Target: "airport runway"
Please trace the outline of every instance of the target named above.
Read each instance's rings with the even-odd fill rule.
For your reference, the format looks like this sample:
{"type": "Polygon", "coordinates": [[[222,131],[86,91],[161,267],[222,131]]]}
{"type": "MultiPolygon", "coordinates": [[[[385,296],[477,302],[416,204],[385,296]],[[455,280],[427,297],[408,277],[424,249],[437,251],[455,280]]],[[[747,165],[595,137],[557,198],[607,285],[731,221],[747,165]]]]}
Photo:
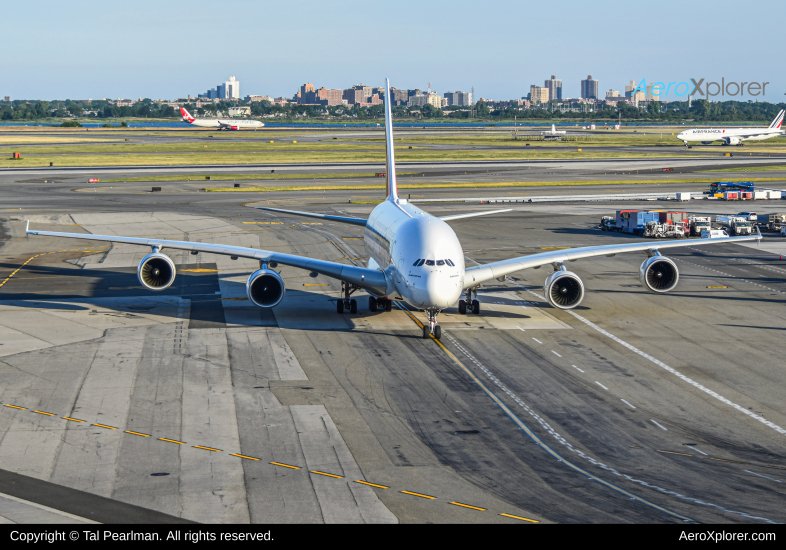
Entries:
{"type": "MultiPolygon", "coordinates": [[[[98,521],[115,521],[128,512],[123,506],[198,522],[332,523],[339,522],[720,522],[761,523],[785,521],[786,415],[782,400],[781,331],[785,330],[786,264],[779,260],[780,238],[768,237],[765,245],[690,247],[671,254],[681,269],[680,287],[665,296],[646,293],[636,277],[643,254],[620,255],[570,263],[589,291],[582,306],[570,313],[548,307],[540,294],[548,269],[524,271],[508,281],[481,290],[481,315],[442,312],[443,345],[419,337],[424,314],[406,307],[389,313],[369,313],[361,295],[358,315],[336,315],[337,282],[283,267],[287,298],[273,311],[248,307],[243,284],[254,263],[204,254],[173,253],[180,273],[174,286],[158,294],[141,289],[136,279],[136,265],[148,251],[143,248],[22,236],[25,219],[37,229],[166,237],[252,246],[340,261],[364,262],[360,230],[352,226],[272,215],[249,207],[261,199],[288,208],[366,215],[374,205],[347,203],[355,195],[374,197],[376,192],[332,191],[324,197],[292,193],[202,193],[177,183],[161,193],[144,193],[135,186],[116,192],[73,193],[73,184],[15,183],[4,177],[0,183],[4,206],[0,298],[0,404],[0,494],[4,475],[26,475],[30,488],[9,496],[91,520],[91,510],[104,510],[98,521]],[[79,510],[43,501],[35,480],[80,492],[79,510]],[[98,497],[119,503],[108,509],[98,497]]],[[[470,265],[548,249],[630,241],[634,239],[594,229],[600,215],[613,212],[617,204],[524,204],[496,217],[453,221],[470,265]]],[[[498,206],[439,204],[426,207],[436,213],[471,211],[498,206]]],[[[677,209],[743,209],[742,205],[697,201],[677,209]]],[[[755,206],[760,211],[779,211],[776,201],[755,206]]]]}

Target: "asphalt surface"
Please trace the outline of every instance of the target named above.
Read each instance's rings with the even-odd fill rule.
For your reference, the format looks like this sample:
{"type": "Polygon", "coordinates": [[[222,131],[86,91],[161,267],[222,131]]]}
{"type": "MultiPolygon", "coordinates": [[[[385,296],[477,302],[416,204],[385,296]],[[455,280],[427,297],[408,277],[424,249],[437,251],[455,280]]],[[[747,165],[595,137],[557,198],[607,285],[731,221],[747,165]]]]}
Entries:
{"type": "MultiPolygon", "coordinates": [[[[254,264],[210,255],[172,254],[180,272],[174,285],[160,294],[141,289],[135,267],[147,249],[22,236],[25,219],[38,229],[159,236],[254,246],[339,261],[363,263],[365,254],[357,227],[261,213],[249,206],[272,203],[287,208],[365,216],[374,206],[348,201],[380,198],[376,191],[241,193],[204,193],[189,182],[162,184],[164,192],[151,194],[139,184],[112,185],[112,190],[83,192],[85,171],[52,184],[1,173],[3,240],[0,285],[0,404],[0,418],[0,468],[76,492],[85,518],[93,495],[112,501],[98,521],[121,522],[127,506],[198,522],[570,522],[655,523],[707,522],[760,523],[785,521],[786,430],[781,359],[786,266],[779,258],[780,238],[770,236],[762,247],[731,245],[688,247],[669,254],[681,269],[679,288],[662,296],[646,292],[637,279],[642,255],[616,255],[568,264],[585,282],[588,296],[572,313],[550,308],[540,296],[548,268],[517,273],[511,280],[481,289],[481,315],[442,312],[443,344],[420,338],[418,310],[369,313],[361,293],[357,315],[334,313],[338,282],[283,267],[288,296],[272,311],[248,307],[243,284],[254,264]]],[[[599,217],[621,207],[663,208],[729,214],[755,206],[694,200],[690,204],[652,203],[515,205],[513,212],[452,222],[470,265],[566,246],[574,247],[636,240],[594,229],[599,217]]],[[[32,486],[12,496],[72,513],[70,509],[32,486]]],[[[498,207],[444,203],[425,207],[438,215],[498,207]]],[[[707,184],[666,184],[636,187],[636,191],[670,189],[699,190],[707,184]]],[[[546,187],[495,191],[567,194],[578,190],[546,187]]],[[[782,210],[778,201],[754,204],[759,212],[782,210]]],[[[445,197],[457,191],[432,190],[417,194],[445,197]]],[[[477,181],[499,176],[474,168],[477,181]]],[[[608,192],[604,186],[578,192],[608,192]]]]}

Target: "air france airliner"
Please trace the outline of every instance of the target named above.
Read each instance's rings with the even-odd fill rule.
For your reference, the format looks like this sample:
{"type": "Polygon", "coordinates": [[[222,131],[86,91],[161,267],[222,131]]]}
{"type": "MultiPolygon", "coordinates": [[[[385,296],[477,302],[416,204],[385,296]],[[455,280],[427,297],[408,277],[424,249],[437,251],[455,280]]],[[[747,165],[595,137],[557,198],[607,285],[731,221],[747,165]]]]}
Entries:
{"type": "Polygon", "coordinates": [[[181,107],[180,109],[183,120],[194,126],[210,128],[216,128],[220,130],[256,129],[265,126],[262,122],[254,120],[213,118],[207,119],[195,119],[185,108],[181,107]]]}
{"type": "Polygon", "coordinates": [[[733,145],[742,146],[744,141],[757,141],[764,140],[779,136],[783,134],[781,128],[784,117],[786,111],[781,110],[771,124],[766,128],[739,128],[717,129],[704,129],[700,128],[687,130],[679,133],[676,137],[684,142],[684,146],[688,146],[689,142],[700,142],[703,144],[708,145],[715,141],[719,141],[724,145],[733,145]]]}
{"type": "MultiPolygon", "coordinates": [[[[437,218],[398,196],[391,111],[390,102],[385,102],[386,164],[386,197],[366,219],[262,207],[258,209],[286,215],[302,216],[364,227],[364,243],[369,259],[365,267],[272,251],[219,244],[107,235],[80,234],[30,230],[28,221],[27,234],[102,241],[151,247],[151,253],[141,260],[137,273],[140,284],[151,290],[163,290],[173,284],[176,274],[175,264],[163,251],[168,249],[219,254],[259,260],[259,267],[247,279],[246,290],[249,301],[257,307],[268,308],[280,305],[285,293],[285,282],[276,267],[286,265],[332,278],[341,282],[342,293],[336,301],[337,313],[357,313],[357,302],[351,295],[360,289],[368,293],[368,304],[371,311],[390,311],[394,302],[405,302],[426,312],[429,320],[423,327],[423,338],[441,338],[441,328],[436,321],[440,312],[457,305],[460,314],[479,314],[481,307],[478,291],[484,284],[504,281],[508,274],[552,265],[553,271],[545,278],[544,293],[552,307],[571,310],[581,303],[586,289],[578,275],[565,269],[565,262],[586,258],[638,251],[646,253],[639,275],[642,285],[651,292],[662,293],[675,289],[679,279],[678,268],[674,261],[660,254],[666,248],[732,243],[761,239],[761,235],[666,242],[655,241],[583,247],[545,252],[467,267],[461,243],[448,222],[507,211],[511,209],[448,215],[437,218]]],[[[390,97],[389,84],[386,80],[386,97],[390,97]]]]}

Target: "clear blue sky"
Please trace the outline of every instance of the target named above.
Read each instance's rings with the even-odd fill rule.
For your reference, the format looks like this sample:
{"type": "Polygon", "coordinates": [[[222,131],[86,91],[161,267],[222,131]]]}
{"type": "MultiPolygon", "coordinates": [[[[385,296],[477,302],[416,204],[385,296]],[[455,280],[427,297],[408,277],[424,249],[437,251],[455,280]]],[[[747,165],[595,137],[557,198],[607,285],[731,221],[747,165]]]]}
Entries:
{"type": "Polygon", "coordinates": [[[629,80],[676,82],[695,79],[769,82],[765,99],[772,102],[786,101],[786,84],[781,61],[786,43],[780,27],[785,10],[782,1],[673,0],[592,2],[567,0],[558,3],[510,1],[472,2],[429,2],[402,0],[396,2],[254,1],[149,1],[121,2],[28,0],[3,4],[3,31],[0,35],[0,95],[18,99],[173,98],[199,94],[234,75],[240,82],[240,94],[292,95],[304,81],[331,88],[345,88],[358,83],[381,86],[388,75],[394,87],[425,89],[429,81],[437,92],[475,89],[476,98],[511,99],[526,95],[531,84],[540,84],[553,73],[563,80],[564,96],[578,97],[580,81],[591,73],[599,82],[601,96],[610,88],[621,91],[629,80]]]}

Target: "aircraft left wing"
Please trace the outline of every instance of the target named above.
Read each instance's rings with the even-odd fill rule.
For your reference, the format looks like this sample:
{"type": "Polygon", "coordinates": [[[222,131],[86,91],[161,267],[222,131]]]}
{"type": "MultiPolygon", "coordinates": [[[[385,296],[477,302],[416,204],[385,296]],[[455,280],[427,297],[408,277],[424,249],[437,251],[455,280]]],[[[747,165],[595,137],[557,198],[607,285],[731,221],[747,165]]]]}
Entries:
{"type": "Polygon", "coordinates": [[[594,246],[552,251],[514,258],[472,267],[465,270],[464,289],[525,269],[534,268],[553,263],[558,263],[596,256],[612,256],[618,253],[652,250],[656,251],[660,249],[713,244],[732,243],[755,240],[760,240],[762,237],[757,228],[757,235],[741,237],[731,237],[707,239],[696,239],[667,242],[657,241],[649,243],[640,242],[627,244],[594,246]]]}
{"type": "Polygon", "coordinates": [[[267,207],[256,207],[257,209],[274,212],[314,218],[351,224],[363,226],[366,226],[367,220],[360,218],[355,218],[321,214],[311,212],[297,211],[267,207]]]}
{"type": "Polygon", "coordinates": [[[333,278],[351,283],[380,295],[386,295],[388,283],[384,273],[378,270],[328,261],[264,250],[220,244],[158,239],[58,232],[30,230],[28,220],[26,234],[33,235],[70,238],[145,246],[160,250],[165,248],[201,252],[253,259],[268,263],[276,263],[315,272],[333,278]]]}

